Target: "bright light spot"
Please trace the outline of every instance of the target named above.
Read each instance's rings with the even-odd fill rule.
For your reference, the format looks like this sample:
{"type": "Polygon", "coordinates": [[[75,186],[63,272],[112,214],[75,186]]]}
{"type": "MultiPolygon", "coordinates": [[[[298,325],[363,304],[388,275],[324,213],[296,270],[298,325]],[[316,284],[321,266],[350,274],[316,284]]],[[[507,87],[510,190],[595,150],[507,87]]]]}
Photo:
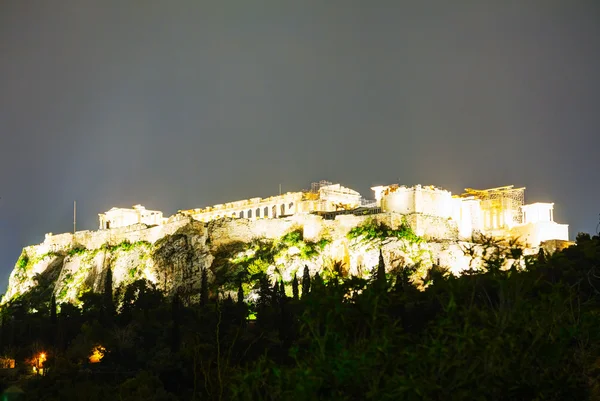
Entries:
{"type": "Polygon", "coordinates": [[[46,361],[47,357],[46,353],[42,352],[41,353],[34,356],[29,362],[32,365],[34,373],[42,375],[44,374],[44,370],[43,363],[46,361]]]}
{"type": "Polygon", "coordinates": [[[89,360],[90,363],[97,363],[101,361],[105,354],[106,350],[103,346],[99,345],[92,349],[92,355],[90,355],[89,360]]]}

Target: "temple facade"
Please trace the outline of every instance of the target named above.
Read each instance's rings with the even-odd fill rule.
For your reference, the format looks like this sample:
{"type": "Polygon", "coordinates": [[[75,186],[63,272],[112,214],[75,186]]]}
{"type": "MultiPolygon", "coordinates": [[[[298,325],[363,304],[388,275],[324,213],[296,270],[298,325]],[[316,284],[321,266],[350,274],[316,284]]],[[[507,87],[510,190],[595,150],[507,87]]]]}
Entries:
{"type": "Polygon", "coordinates": [[[465,193],[457,196],[448,191],[431,186],[419,186],[409,187],[393,184],[393,185],[373,187],[377,204],[383,213],[397,213],[407,215],[413,214],[437,217],[452,221],[456,224],[460,238],[467,239],[478,233],[497,237],[516,238],[529,247],[537,247],[542,242],[550,240],[569,241],[568,225],[555,223],[553,213],[554,203],[536,203],[528,205],[524,203],[524,188],[517,188],[510,186],[480,190],[468,188],[465,193]]]}
{"type": "Polygon", "coordinates": [[[107,229],[124,227],[137,224],[145,224],[150,226],[162,224],[165,220],[161,211],[147,210],[143,205],[134,205],[131,209],[114,207],[105,213],[99,214],[100,229],[107,229]]]}
{"type": "MultiPolygon", "coordinates": [[[[260,197],[214,205],[208,207],[177,211],[179,215],[191,217],[199,221],[206,222],[222,218],[238,218],[253,219],[266,218],[271,219],[300,214],[308,214],[314,212],[330,212],[342,210],[351,210],[357,208],[361,205],[361,196],[357,191],[326,181],[314,184],[310,191],[290,192],[281,195],[264,198],[260,197]]],[[[100,229],[118,228],[136,224],[156,225],[164,222],[163,212],[148,210],[138,204],[131,209],[121,208],[113,208],[107,212],[99,215],[100,223],[100,229]]]]}
{"type": "Polygon", "coordinates": [[[261,218],[278,218],[298,214],[306,214],[314,212],[324,212],[355,209],[361,205],[361,196],[358,192],[340,185],[322,181],[321,185],[313,186],[312,191],[292,192],[281,195],[264,198],[255,198],[220,204],[204,208],[178,211],[180,214],[187,215],[204,222],[226,217],[254,219],[261,218]]]}

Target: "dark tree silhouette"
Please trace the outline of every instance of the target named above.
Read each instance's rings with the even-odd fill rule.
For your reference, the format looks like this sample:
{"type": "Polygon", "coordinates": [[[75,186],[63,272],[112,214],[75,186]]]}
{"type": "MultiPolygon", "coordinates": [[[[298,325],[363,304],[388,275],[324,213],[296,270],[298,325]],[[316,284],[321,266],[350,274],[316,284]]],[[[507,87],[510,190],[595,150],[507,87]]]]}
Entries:
{"type": "Polygon", "coordinates": [[[56,324],[57,320],[57,316],[56,299],[54,293],[51,298],[50,309],[50,321],[53,326],[56,324]]]}
{"type": "Polygon", "coordinates": [[[303,273],[302,284],[302,297],[304,297],[310,292],[311,286],[311,279],[309,270],[307,265],[305,265],[303,273]]]}
{"type": "Polygon", "coordinates": [[[103,305],[106,312],[108,319],[112,318],[115,314],[115,307],[113,299],[113,288],[112,271],[109,267],[106,274],[104,286],[103,305]]]}
{"type": "Polygon", "coordinates": [[[375,276],[375,280],[378,286],[380,287],[384,287],[386,283],[386,278],[385,265],[382,253],[382,251],[380,248],[379,261],[376,272],[375,276]]]}
{"type": "Polygon", "coordinates": [[[172,352],[178,352],[180,345],[180,318],[181,302],[178,294],[176,293],[173,297],[171,305],[171,316],[172,322],[171,339],[170,337],[171,342],[170,346],[172,352]]]}
{"type": "Polygon", "coordinates": [[[313,278],[312,281],[312,290],[319,289],[323,287],[324,286],[324,282],[319,273],[317,272],[313,278]]]}
{"type": "Polygon", "coordinates": [[[244,300],[244,293],[242,285],[242,284],[240,281],[237,293],[237,303],[239,304],[243,304],[244,300]]]}
{"type": "Polygon", "coordinates": [[[268,279],[268,278],[265,273],[260,279],[259,288],[259,305],[270,305],[271,298],[272,292],[268,279]]]}
{"type": "Polygon", "coordinates": [[[200,305],[203,306],[207,304],[208,302],[208,285],[207,272],[205,268],[202,269],[201,277],[200,298],[200,305]]]}
{"type": "Polygon", "coordinates": [[[537,258],[539,263],[542,264],[546,263],[546,258],[545,253],[543,248],[540,248],[538,253],[537,258]]]}
{"type": "Polygon", "coordinates": [[[280,300],[285,300],[286,296],[285,291],[285,285],[283,281],[280,281],[279,286],[280,284],[279,291],[279,296],[280,300]]]}
{"type": "Polygon", "coordinates": [[[276,280],[271,291],[271,296],[273,300],[273,304],[276,304],[280,299],[280,291],[279,284],[276,280]]]}
{"type": "Polygon", "coordinates": [[[298,300],[299,298],[299,286],[297,276],[295,272],[292,283],[292,288],[293,298],[294,300],[298,300]]]}

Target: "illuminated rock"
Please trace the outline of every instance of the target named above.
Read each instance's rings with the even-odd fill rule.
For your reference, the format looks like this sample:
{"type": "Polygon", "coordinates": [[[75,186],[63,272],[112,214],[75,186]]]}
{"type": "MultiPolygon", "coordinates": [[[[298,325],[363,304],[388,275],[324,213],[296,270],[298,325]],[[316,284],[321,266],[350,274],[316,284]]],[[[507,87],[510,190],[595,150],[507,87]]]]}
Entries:
{"type": "Polygon", "coordinates": [[[568,242],[568,226],[554,223],[552,203],[523,204],[523,188],[504,187],[487,190],[468,189],[462,196],[454,196],[448,191],[430,186],[405,187],[396,185],[374,187],[375,200],[372,204],[361,199],[357,191],[323,181],[308,191],[285,194],[268,198],[258,198],[180,212],[164,219],[162,213],[137,206],[132,209],[114,209],[100,216],[101,230],[54,235],[47,234],[43,243],[25,248],[9,278],[9,285],[2,302],[13,299],[37,285],[51,285],[58,302],[76,302],[84,291],[102,291],[106,270],[111,269],[115,288],[142,278],[154,283],[165,292],[176,290],[197,295],[200,284],[200,272],[206,268],[209,280],[227,280],[229,269],[246,269],[265,273],[288,282],[307,265],[312,274],[331,271],[335,265],[347,274],[369,277],[378,260],[381,248],[388,271],[417,266],[419,278],[434,264],[445,267],[455,274],[482,262],[482,248],[471,239],[481,234],[507,239],[519,237],[527,247],[526,254],[536,254],[540,243],[555,244],[568,242]],[[394,232],[390,238],[372,238],[368,241],[351,237],[357,227],[383,225],[394,232]],[[252,259],[257,251],[271,253],[269,261],[252,259]],[[403,227],[408,227],[412,235],[402,236],[403,227]]]}

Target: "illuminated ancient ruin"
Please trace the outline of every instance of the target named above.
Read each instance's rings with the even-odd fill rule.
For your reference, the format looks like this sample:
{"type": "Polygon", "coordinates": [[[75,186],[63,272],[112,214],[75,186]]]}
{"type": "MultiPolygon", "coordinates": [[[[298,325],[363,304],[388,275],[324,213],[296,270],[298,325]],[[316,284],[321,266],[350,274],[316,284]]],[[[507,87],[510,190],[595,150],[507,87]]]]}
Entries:
{"type": "MultiPolygon", "coordinates": [[[[241,219],[277,219],[301,215],[316,215],[332,219],[341,214],[353,213],[358,210],[363,214],[388,213],[413,217],[412,222],[419,233],[435,233],[431,226],[443,226],[446,233],[448,227],[455,227],[457,239],[467,239],[478,233],[505,238],[518,238],[527,246],[535,247],[547,240],[568,240],[568,225],[553,222],[553,203],[536,203],[528,205],[524,203],[524,188],[509,186],[481,190],[467,188],[464,194],[454,195],[449,191],[432,186],[405,187],[397,184],[373,187],[376,202],[366,203],[357,191],[325,181],[313,184],[311,190],[287,193],[265,198],[254,198],[199,208],[179,211],[175,217],[190,217],[197,221],[206,222],[224,218],[241,219]]],[[[100,215],[100,228],[104,230],[125,227],[137,224],[160,225],[168,221],[160,211],[146,210],[141,204],[130,209],[114,208],[100,215]]]]}
{"type": "Polygon", "coordinates": [[[312,186],[311,191],[291,192],[281,195],[264,198],[255,198],[216,205],[200,209],[183,210],[178,213],[190,216],[197,220],[204,222],[226,217],[254,219],[261,218],[277,218],[299,214],[307,214],[313,212],[320,212],[356,209],[360,204],[361,197],[358,192],[340,185],[324,181],[312,186]]]}
{"type": "Polygon", "coordinates": [[[389,212],[407,215],[416,214],[437,217],[453,221],[457,226],[460,238],[468,238],[477,233],[498,237],[520,239],[525,245],[535,247],[544,241],[553,240],[568,241],[568,225],[554,222],[553,213],[553,203],[537,203],[524,205],[524,188],[516,188],[508,186],[482,190],[467,188],[462,195],[454,196],[448,191],[431,186],[422,186],[408,187],[395,185],[373,187],[377,203],[383,213],[389,212]]]}
{"type": "Polygon", "coordinates": [[[114,207],[105,213],[99,215],[100,225],[100,229],[107,229],[124,227],[136,224],[155,225],[159,225],[164,222],[163,213],[159,211],[149,210],[140,205],[135,205],[132,209],[118,208],[114,207]]]}

